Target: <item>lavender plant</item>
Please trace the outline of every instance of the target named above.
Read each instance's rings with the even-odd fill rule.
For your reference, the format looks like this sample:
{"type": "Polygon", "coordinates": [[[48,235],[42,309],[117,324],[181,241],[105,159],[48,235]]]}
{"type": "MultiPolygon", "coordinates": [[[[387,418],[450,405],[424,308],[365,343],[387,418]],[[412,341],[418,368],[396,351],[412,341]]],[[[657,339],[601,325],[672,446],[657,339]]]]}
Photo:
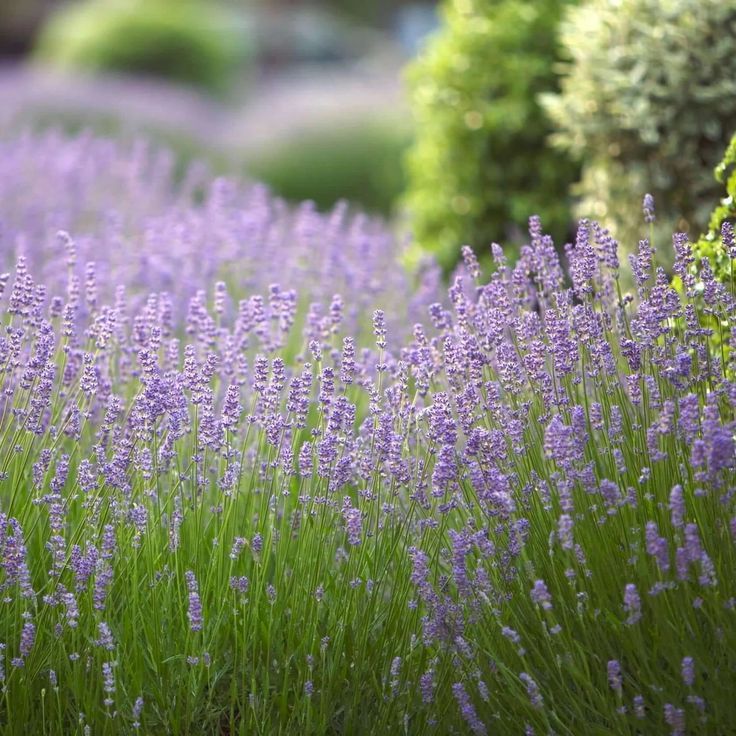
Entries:
{"type": "MultiPolygon", "coordinates": [[[[471,250],[444,303],[437,294],[408,339],[396,340],[389,312],[412,292],[379,287],[373,297],[386,306],[349,322],[345,315],[366,296],[351,290],[303,313],[300,288],[322,299],[324,286],[285,261],[279,265],[295,282],[260,294],[234,268],[261,240],[230,256],[252,217],[278,233],[276,258],[296,252],[293,215],[271,203],[267,215],[237,203],[214,211],[206,198],[174,205],[145,249],[152,262],[165,261],[195,221],[212,238],[203,263],[216,263],[231,275],[194,294],[181,316],[159,292],[158,270],[129,271],[100,232],[97,253],[152,294],[136,303],[106,293],[70,234],[27,257],[6,240],[4,254],[18,253],[14,270],[2,278],[0,516],[0,723],[6,733],[405,733],[648,734],[723,733],[736,719],[732,690],[736,681],[734,451],[736,391],[728,356],[712,349],[711,316],[728,331],[736,302],[703,265],[700,282],[692,277],[692,255],[685,236],[674,235],[675,270],[684,276],[681,294],[652,265],[652,247],[644,240],[631,260],[637,294],[621,294],[616,242],[597,224],[583,220],[568,254],[569,281],[537,217],[530,220],[530,241],[512,268],[495,245],[496,272],[483,285],[471,250]],[[49,275],[48,287],[34,280],[29,261],[49,275]]],[[[367,274],[378,266],[366,254],[389,236],[311,216],[313,243],[341,241],[346,256],[330,265],[332,283],[351,284],[350,264],[363,260],[367,274]]],[[[17,219],[15,244],[44,217],[17,219]]],[[[49,211],[41,199],[31,206],[18,194],[15,213],[49,211]]],[[[128,209],[128,233],[145,228],[128,209]]],[[[178,283],[177,300],[197,281],[178,283]]]]}
{"type": "Polygon", "coordinates": [[[116,294],[136,310],[152,291],[159,294],[171,325],[186,314],[190,297],[211,288],[214,281],[225,281],[233,298],[267,295],[272,284],[282,284],[284,303],[293,298],[292,287],[299,286],[300,303],[287,307],[327,329],[342,322],[355,337],[365,321],[361,316],[381,306],[385,309],[394,340],[410,336],[411,326],[437,297],[439,270],[429,264],[411,276],[395,266],[403,248],[379,221],[350,213],[343,203],[324,216],[308,202],[293,210],[282,201],[269,196],[261,186],[210,176],[205,166],[197,163],[178,179],[173,155],[141,141],[127,144],[86,134],[70,140],[53,130],[45,134],[0,141],[0,269],[12,269],[15,253],[23,254],[39,280],[55,294],[65,290],[70,267],[83,286],[86,266],[90,262],[98,298],[115,302],[116,294]],[[64,252],[69,247],[60,232],[73,234],[73,255],[50,259],[49,254],[64,252]],[[350,301],[331,304],[334,294],[350,295],[350,301]]]}

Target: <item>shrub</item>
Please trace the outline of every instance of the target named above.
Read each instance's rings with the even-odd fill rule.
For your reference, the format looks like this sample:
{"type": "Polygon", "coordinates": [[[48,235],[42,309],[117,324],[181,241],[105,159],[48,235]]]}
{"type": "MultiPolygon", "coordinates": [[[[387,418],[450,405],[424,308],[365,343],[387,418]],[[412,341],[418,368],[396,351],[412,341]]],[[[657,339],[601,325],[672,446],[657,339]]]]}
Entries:
{"type": "MultiPolygon", "coordinates": [[[[15,256],[14,272],[0,276],[2,408],[0,412],[0,645],[3,733],[171,733],[539,733],[661,734],[726,733],[736,720],[736,493],[736,388],[701,324],[704,313],[730,324],[736,302],[703,268],[704,295],[672,289],[663,269],[653,274],[647,243],[633,260],[636,302],[621,294],[615,243],[598,225],[584,220],[568,253],[570,289],[552,242],[534,217],[518,263],[510,268],[496,247],[497,271],[483,284],[471,249],[445,301],[428,280],[417,294],[394,263],[395,243],[377,222],[290,209],[236,183],[199,181],[205,198],[192,202],[190,184],[172,192],[167,159],[90,138],[66,142],[51,137],[0,146],[0,193],[4,254],[15,256]],[[426,303],[411,334],[401,331],[415,300],[426,303]],[[77,233],[47,238],[65,220],[77,233]]],[[[676,234],[676,273],[685,273],[693,260],[687,240],[676,234]]]]}
{"type": "Polygon", "coordinates": [[[311,200],[321,209],[331,208],[341,198],[353,202],[366,210],[387,215],[391,213],[403,186],[403,174],[401,158],[409,140],[409,133],[401,123],[389,120],[382,122],[348,122],[339,125],[335,123],[312,130],[263,152],[245,165],[250,176],[269,185],[275,193],[292,201],[311,200]]]}
{"type": "Polygon", "coordinates": [[[575,192],[581,196],[580,214],[597,217],[612,227],[622,242],[636,242],[638,202],[642,192],[651,191],[658,203],[659,237],[677,227],[697,234],[707,226],[709,210],[719,193],[711,175],[736,125],[736,3],[714,0],[591,0],[572,10],[562,28],[562,37],[571,61],[564,67],[560,95],[546,98],[546,106],[559,130],[555,143],[583,160],[583,173],[575,192]]]}
{"type": "Polygon", "coordinates": [[[73,67],[149,75],[195,86],[216,94],[226,91],[238,66],[247,55],[247,42],[242,33],[229,23],[229,16],[220,14],[212,4],[189,0],[174,3],[169,0],[113,0],[87,0],[61,8],[49,21],[38,40],[37,57],[63,67],[73,67]]]}
{"type": "Polygon", "coordinates": [[[506,239],[521,245],[524,225],[529,212],[538,212],[547,228],[558,238],[566,237],[570,221],[566,190],[579,171],[564,153],[549,149],[546,138],[552,129],[536,99],[539,93],[557,89],[554,64],[560,54],[555,29],[563,9],[568,3],[563,0],[544,0],[530,4],[516,0],[448,0],[443,7],[444,24],[440,34],[431,39],[409,73],[416,139],[407,156],[408,186],[405,202],[417,242],[437,255],[447,268],[456,262],[462,242],[484,250],[492,241],[506,239]]]}
{"type": "Polygon", "coordinates": [[[733,277],[731,269],[731,255],[736,255],[736,249],[730,254],[728,246],[724,247],[722,232],[723,224],[727,223],[733,226],[736,221],[736,135],[734,135],[721,161],[715,170],[715,178],[718,183],[725,187],[726,195],[712,211],[708,225],[708,231],[700,237],[696,245],[696,251],[699,256],[709,258],[713,265],[718,276],[722,281],[730,283],[733,277]]]}

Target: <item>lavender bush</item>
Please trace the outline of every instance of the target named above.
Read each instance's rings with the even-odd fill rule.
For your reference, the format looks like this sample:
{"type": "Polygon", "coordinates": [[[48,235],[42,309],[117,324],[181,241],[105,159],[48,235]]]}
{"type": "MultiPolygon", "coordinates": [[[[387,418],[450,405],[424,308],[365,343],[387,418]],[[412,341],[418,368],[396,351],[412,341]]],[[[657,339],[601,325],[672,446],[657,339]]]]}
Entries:
{"type": "Polygon", "coordinates": [[[673,291],[644,240],[631,261],[638,293],[621,294],[615,241],[595,223],[583,221],[569,253],[569,283],[538,219],[530,220],[530,241],[513,267],[494,244],[495,274],[483,285],[471,250],[445,302],[429,281],[414,289],[391,259],[392,239],[375,224],[304,210],[291,213],[256,190],[247,195],[223,182],[175,192],[151,157],[136,160],[96,140],[22,142],[1,152],[5,257],[17,254],[13,272],[3,276],[0,565],[1,722],[6,733],[302,733],[647,734],[724,733],[735,720],[736,616],[734,473],[734,357],[711,346],[708,323],[728,332],[736,302],[704,265],[696,280],[688,242],[679,234],[672,240],[684,292],[673,291]],[[429,299],[415,327],[404,337],[401,325],[429,299]]]}
{"type": "Polygon", "coordinates": [[[153,149],[143,141],[130,145],[86,135],[70,141],[52,130],[43,136],[29,135],[21,139],[0,140],[0,215],[2,246],[0,268],[12,269],[16,252],[25,255],[37,279],[55,294],[65,290],[68,277],[62,231],[74,235],[77,267],[74,271],[83,284],[86,264],[92,261],[97,297],[113,302],[123,288],[134,310],[154,291],[175,320],[184,316],[190,299],[222,279],[235,297],[267,296],[272,284],[280,284],[285,292],[299,286],[299,318],[330,322],[329,308],[340,309],[347,331],[354,336],[371,320],[361,318],[379,306],[384,307],[394,340],[410,336],[412,324],[426,312],[426,305],[436,299],[439,269],[428,267],[410,277],[396,265],[401,249],[383,225],[362,215],[351,215],[343,205],[322,216],[308,202],[295,210],[268,195],[265,188],[224,179],[211,179],[204,165],[195,165],[178,178],[174,158],[166,151],[153,149]],[[334,294],[341,294],[345,304],[330,305],[334,294]]]}

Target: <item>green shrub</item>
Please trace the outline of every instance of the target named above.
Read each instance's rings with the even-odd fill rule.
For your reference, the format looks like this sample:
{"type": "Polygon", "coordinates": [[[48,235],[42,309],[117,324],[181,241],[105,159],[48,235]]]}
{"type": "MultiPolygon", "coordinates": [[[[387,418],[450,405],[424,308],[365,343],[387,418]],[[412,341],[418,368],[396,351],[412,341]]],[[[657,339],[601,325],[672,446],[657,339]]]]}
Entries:
{"type": "Polygon", "coordinates": [[[715,180],[726,188],[726,195],[713,210],[708,225],[708,231],[700,237],[695,246],[695,254],[701,257],[709,257],[714,267],[716,274],[721,280],[730,282],[732,276],[731,269],[731,261],[729,254],[723,246],[721,235],[722,223],[736,221],[736,136],[734,134],[723,158],[715,170],[715,180]]]}
{"type": "Polygon", "coordinates": [[[199,87],[218,95],[225,91],[234,72],[247,55],[247,41],[235,24],[229,25],[227,16],[221,14],[210,4],[189,0],[135,0],[131,2],[90,0],[65,7],[53,16],[41,34],[37,49],[38,57],[62,67],[114,71],[155,76],[199,87]]]}
{"type": "Polygon", "coordinates": [[[293,201],[312,200],[320,209],[327,209],[341,199],[357,203],[369,211],[387,215],[391,213],[395,202],[403,187],[403,175],[401,159],[410,135],[403,125],[387,120],[377,123],[332,124],[324,128],[313,130],[263,153],[246,164],[247,171],[250,176],[267,184],[278,195],[293,201]]]}
{"type": "Polygon", "coordinates": [[[582,178],[576,190],[581,197],[580,214],[605,221],[623,242],[637,243],[639,201],[644,192],[651,192],[657,202],[658,232],[668,234],[677,229],[697,233],[707,227],[711,204],[718,196],[718,186],[711,175],[736,125],[736,3],[731,0],[592,0],[570,11],[562,26],[561,36],[572,61],[564,65],[560,95],[546,97],[544,104],[559,128],[554,142],[583,160],[582,178]]]}
{"type": "Polygon", "coordinates": [[[569,219],[569,204],[564,194],[578,172],[564,152],[549,149],[546,138],[552,129],[536,99],[539,93],[557,89],[553,65],[558,56],[557,22],[568,0],[541,0],[532,4],[515,0],[448,0],[443,7],[444,25],[409,72],[417,138],[407,157],[409,185],[405,201],[419,245],[436,253],[446,268],[456,261],[463,242],[483,250],[495,239],[520,243],[529,212],[539,213],[547,230],[557,238],[566,236],[569,219]]]}

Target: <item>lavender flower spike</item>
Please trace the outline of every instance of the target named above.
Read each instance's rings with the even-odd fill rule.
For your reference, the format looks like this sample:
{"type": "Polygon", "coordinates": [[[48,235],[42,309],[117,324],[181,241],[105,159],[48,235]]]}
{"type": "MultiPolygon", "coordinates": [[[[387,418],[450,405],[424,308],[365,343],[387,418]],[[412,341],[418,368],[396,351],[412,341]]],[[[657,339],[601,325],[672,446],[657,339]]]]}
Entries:
{"type": "Polygon", "coordinates": [[[188,618],[190,625],[190,629],[194,632],[203,630],[203,621],[202,608],[198,590],[198,585],[194,573],[190,570],[185,573],[189,593],[188,618]]]}
{"type": "Polygon", "coordinates": [[[552,608],[552,599],[545,583],[543,580],[536,580],[530,594],[533,602],[540,606],[545,610],[548,610],[552,608]]]}

